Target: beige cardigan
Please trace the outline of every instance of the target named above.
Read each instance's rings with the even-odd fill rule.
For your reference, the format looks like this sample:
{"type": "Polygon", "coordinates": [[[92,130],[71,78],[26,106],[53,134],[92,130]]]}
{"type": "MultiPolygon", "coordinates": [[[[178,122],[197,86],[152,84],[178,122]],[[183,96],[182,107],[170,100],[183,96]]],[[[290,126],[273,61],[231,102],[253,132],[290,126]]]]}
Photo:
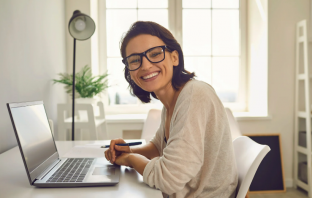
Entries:
{"type": "Polygon", "coordinates": [[[158,149],[160,156],[152,159],[146,166],[143,173],[144,182],[150,186],[159,189],[165,194],[164,196],[170,195],[170,198],[187,198],[191,197],[206,198],[231,198],[235,196],[237,181],[237,174],[230,130],[225,110],[214,90],[210,85],[204,82],[195,80],[190,80],[184,87],[178,97],[173,113],[170,125],[169,140],[164,142],[166,109],[163,107],[161,123],[160,127],[151,141],[158,149]]]}

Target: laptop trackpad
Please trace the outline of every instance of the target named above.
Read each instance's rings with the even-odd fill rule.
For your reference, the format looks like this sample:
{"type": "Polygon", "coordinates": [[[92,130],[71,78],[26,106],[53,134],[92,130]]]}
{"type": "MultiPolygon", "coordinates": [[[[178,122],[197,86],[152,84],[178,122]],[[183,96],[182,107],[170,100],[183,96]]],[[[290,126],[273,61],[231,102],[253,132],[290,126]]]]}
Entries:
{"type": "Polygon", "coordinates": [[[92,175],[114,175],[115,173],[115,168],[105,167],[95,167],[94,171],[93,171],[92,175]]]}

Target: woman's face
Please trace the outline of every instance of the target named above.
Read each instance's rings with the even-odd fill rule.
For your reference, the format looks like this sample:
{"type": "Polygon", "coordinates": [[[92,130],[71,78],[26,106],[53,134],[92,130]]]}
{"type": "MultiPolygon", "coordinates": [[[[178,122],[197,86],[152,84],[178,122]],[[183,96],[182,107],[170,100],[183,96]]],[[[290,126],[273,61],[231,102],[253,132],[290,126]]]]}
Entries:
{"type": "MultiPolygon", "coordinates": [[[[140,87],[144,90],[149,92],[153,92],[157,93],[157,92],[162,90],[166,90],[166,88],[172,87],[171,82],[173,74],[173,67],[178,66],[179,62],[178,51],[168,52],[166,49],[165,54],[165,59],[158,63],[151,63],[146,57],[142,56],[142,64],[139,69],[134,71],[130,71],[130,75],[132,80],[140,87]]],[[[158,46],[162,46],[166,44],[158,37],[146,34],[142,34],[135,37],[130,40],[126,47],[126,57],[132,54],[136,53],[140,53],[144,52],[149,49],[158,46]]]]}

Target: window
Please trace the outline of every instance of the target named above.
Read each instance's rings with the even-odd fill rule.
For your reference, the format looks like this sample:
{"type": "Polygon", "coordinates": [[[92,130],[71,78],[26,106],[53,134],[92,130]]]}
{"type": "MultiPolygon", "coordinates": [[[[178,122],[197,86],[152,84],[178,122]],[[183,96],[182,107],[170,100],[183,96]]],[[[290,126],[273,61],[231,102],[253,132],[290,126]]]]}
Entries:
{"type": "Polygon", "coordinates": [[[109,82],[111,87],[108,89],[109,107],[111,111],[116,112],[118,108],[122,108],[122,112],[133,113],[138,113],[137,109],[148,109],[162,104],[154,98],[150,104],[142,104],[137,98],[130,95],[127,82],[124,78],[124,66],[121,61],[120,50],[119,52],[120,41],[123,35],[129,28],[131,24],[138,20],[153,21],[158,23],[169,29],[174,35],[182,46],[185,59],[185,68],[190,71],[195,72],[197,79],[205,81],[213,86],[224,105],[230,107],[235,110],[246,110],[246,87],[244,87],[246,78],[244,60],[244,41],[241,40],[242,28],[240,4],[240,0],[162,0],[158,1],[144,0],[106,0],[106,35],[107,51],[106,55],[107,69],[109,74],[109,82]]]}
{"type": "Polygon", "coordinates": [[[238,110],[245,110],[246,107],[244,97],[240,97],[246,89],[241,81],[244,80],[246,75],[242,71],[244,66],[241,61],[242,58],[240,48],[240,0],[182,0],[182,41],[185,60],[185,66],[187,70],[194,71],[198,79],[206,82],[212,85],[222,102],[233,109],[238,110]]]}

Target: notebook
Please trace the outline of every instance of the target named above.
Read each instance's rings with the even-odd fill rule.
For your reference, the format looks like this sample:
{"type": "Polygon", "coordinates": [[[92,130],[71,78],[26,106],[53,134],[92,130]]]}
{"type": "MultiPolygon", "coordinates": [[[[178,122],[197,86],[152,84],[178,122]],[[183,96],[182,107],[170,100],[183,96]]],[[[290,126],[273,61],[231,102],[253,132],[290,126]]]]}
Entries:
{"type": "Polygon", "coordinates": [[[120,166],[110,164],[104,157],[102,158],[60,158],[56,146],[53,135],[50,128],[46,112],[44,106],[43,101],[35,101],[33,102],[11,103],[7,103],[7,106],[18,144],[30,184],[31,185],[41,187],[71,187],[94,186],[116,185],[119,181],[120,175],[120,166]]]}

